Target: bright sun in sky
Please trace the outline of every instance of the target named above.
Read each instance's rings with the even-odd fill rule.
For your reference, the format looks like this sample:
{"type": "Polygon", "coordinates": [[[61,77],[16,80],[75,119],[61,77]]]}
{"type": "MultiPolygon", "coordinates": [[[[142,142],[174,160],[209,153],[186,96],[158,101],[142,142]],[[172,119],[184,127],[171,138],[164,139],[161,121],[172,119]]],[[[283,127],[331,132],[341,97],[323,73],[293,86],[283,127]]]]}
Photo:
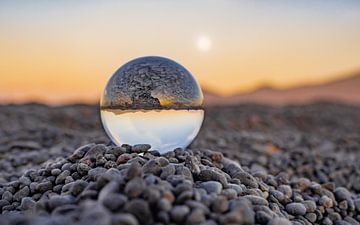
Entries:
{"type": "Polygon", "coordinates": [[[196,43],[197,47],[200,51],[206,52],[210,50],[212,46],[212,44],[211,39],[207,36],[199,36],[196,43]]]}

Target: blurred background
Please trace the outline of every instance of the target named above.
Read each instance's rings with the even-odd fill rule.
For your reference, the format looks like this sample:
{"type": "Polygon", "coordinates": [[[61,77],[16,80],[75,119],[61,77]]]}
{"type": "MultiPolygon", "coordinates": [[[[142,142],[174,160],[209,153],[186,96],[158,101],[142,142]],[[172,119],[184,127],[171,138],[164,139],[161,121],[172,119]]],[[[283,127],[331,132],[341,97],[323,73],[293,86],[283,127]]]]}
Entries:
{"type": "Polygon", "coordinates": [[[1,0],[0,8],[0,103],[39,102],[54,105],[70,103],[97,103],[108,79],[116,69],[126,62],[136,57],[148,55],[158,55],[168,57],[178,62],[188,69],[199,81],[205,93],[206,104],[233,104],[241,102],[252,102],[272,104],[304,103],[321,100],[345,102],[352,104],[360,104],[360,1],[353,0],[333,1],[237,1],[233,0],[179,1],[110,1],[13,1],[1,0]]]}

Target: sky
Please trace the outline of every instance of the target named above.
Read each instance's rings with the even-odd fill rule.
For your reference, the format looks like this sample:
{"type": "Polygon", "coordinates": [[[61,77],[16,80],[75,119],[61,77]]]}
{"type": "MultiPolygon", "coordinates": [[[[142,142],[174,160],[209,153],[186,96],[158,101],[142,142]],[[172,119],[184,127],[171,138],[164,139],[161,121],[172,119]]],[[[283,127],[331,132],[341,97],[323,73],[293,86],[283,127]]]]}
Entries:
{"type": "Polygon", "coordinates": [[[360,70],[360,1],[355,0],[305,1],[290,1],[210,0],[202,1],[176,0],[89,1],[79,0],[47,1],[41,0],[33,1],[1,0],[0,5],[0,102],[15,102],[38,101],[53,104],[59,104],[73,102],[98,102],[109,77],[124,63],[139,56],[156,55],[168,57],[181,64],[191,72],[203,88],[222,95],[227,95],[250,91],[265,85],[280,88],[286,88],[300,85],[318,83],[340,78],[360,70]]]}

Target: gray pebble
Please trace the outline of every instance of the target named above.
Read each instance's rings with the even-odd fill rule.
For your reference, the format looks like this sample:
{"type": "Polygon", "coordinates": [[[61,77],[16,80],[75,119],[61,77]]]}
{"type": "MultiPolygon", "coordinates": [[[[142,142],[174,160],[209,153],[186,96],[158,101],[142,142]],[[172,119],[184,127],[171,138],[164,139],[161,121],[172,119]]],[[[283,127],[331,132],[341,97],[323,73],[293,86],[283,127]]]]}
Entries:
{"type": "Polygon", "coordinates": [[[128,212],[134,215],[137,219],[139,223],[139,224],[143,224],[145,225],[154,223],[153,222],[153,218],[148,204],[146,201],[139,199],[134,199],[127,203],[125,209],[128,212]]]}
{"type": "Polygon", "coordinates": [[[121,214],[116,214],[112,216],[112,224],[125,225],[139,225],[139,224],[137,220],[132,214],[126,213],[119,213],[121,214]]]}
{"type": "Polygon", "coordinates": [[[151,147],[149,144],[139,144],[132,146],[132,147],[131,151],[135,153],[143,153],[148,151],[151,147]]]}
{"type": "Polygon", "coordinates": [[[216,181],[207,181],[202,183],[201,182],[200,187],[206,190],[208,194],[214,193],[216,194],[220,194],[222,190],[222,184],[216,181]]]}
{"type": "Polygon", "coordinates": [[[121,194],[115,193],[109,193],[109,194],[105,196],[102,200],[103,205],[107,208],[112,211],[117,211],[122,208],[125,204],[127,200],[127,197],[121,194]]]}
{"type": "Polygon", "coordinates": [[[31,197],[25,197],[21,199],[20,209],[26,211],[24,210],[29,210],[34,208],[36,203],[35,202],[31,197]]]}
{"type": "Polygon", "coordinates": [[[186,215],[188,215],[190,211],[189,207],[184,205],[178,205],[173,207],[170,213],[171,217],[171,220],[178,224],[180,224],[184,222],[186,218],[186,215]]]}
{"type": "Polygon", "coordinates": [[[206,170],[203,170],[199,173],[198,178],[201,181],[216,181],[220,182],[223,186],[225,186],[227,185],[227,181],[224,175],[223,175],[218,172],[213,171],[208,169],[204,169],[206,170]]]}
{"type": "Polygon", "coordinates": [[[253,205],[266,205],[270,204],[266,201],[267,200],[263,198],[258,196],[251,195],[247,195],[242,197],[245,198],[250,201],[253,205]]]}
{"type": "Polygon", "coordinates": [[[47,191],[52,189],[53,186],[51,182],[50,181],[47,181],[37,184],[36,189],[37,190],[41,193],[43,193],[47,191]]]}
{"type": "Polygon", "coordinates": [[[22,198],[29,196],[30,192],[30,190],[28,186],[23,187],[22,189],[15,193],[15,195],[13,197],[14,200],[20,202],[22,198]]]}
{"type": "Polygon", "coordinates": [[[286,205],[286,211],[291,214],[294,215],[304,215],[306,214],[306,210],[305,206],[301,203],[290,203],[286,205]]]}
{"type": "Polygon", "coordinates": [[[136,177],[134,178],[128,182],[126,186],[124,191],[126,195],[131,196],[129,197],[135,198],[141,195],[144,190],[145,190],[146,186],[146,185],[143,179],[139,177],[136,177]]]}
{"type": "Polygon", "coordinates": [[[272,219],[266,224],[269,225],[292,225],[292,224],[289,220],[285,218],[276,217],[272,219]]]}

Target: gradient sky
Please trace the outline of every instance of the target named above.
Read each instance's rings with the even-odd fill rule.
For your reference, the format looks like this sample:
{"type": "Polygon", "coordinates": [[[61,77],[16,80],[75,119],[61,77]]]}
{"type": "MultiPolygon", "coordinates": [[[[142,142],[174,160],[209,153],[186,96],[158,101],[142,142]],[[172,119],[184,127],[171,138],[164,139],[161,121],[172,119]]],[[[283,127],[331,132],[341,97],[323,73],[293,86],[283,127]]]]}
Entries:
{"type": "Polygon", "coordinates": [[[108,79],[117,68],[129,60],[139,56],[150,55],[159,55],[171,58],[185,66],[198,80],[202,86],[220,94],[226,95],[251,90],[265,84],[282,88],[311,83],[317,83],[340,77],[360,69],[360,1],[355,0],[321,1],[238,1],[234,0],[174,1],[163,0],[151,1],[29,1],[9,1],[0,1],[0,101],[14,101],[19,102],[32,100],[43,101],[54,104],[75,101],[97,102],[108,79]]]}

